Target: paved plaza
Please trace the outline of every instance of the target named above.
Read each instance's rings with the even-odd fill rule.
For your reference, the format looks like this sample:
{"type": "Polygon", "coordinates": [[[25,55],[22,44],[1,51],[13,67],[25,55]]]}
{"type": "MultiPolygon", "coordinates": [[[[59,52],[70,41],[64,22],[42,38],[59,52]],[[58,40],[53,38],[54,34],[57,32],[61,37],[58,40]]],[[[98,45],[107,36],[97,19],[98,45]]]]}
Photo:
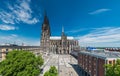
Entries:
{"type": "Polygon", "coordinates": [[[52,54],[48,56],[44,56],[45,62],[43,66],[43,74],[40,75],[43,76],[44,73],[48,70],[49,70],[50,66],[56,66],[57,70],[58,68],[59,76],[82,76],[80,74],[80,70],[77,64],[77,61],[73,56],[69,55],[62,55],[56,54],[52,54]]]}

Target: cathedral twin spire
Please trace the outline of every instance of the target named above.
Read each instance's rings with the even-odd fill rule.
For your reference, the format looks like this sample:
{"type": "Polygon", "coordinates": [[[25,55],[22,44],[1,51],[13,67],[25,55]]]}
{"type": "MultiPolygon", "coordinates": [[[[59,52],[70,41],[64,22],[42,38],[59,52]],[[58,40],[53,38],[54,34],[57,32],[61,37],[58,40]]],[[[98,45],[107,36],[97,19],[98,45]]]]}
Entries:
{"type": "MultiPolygon", "coordinates": [[[[49,30],[50,33],[50,30],[49,21],[45,10],[44,12],[44,18],[43,27],[42,25],[43,29],[45,29],[49,30]]],[[[65,36],[64,29],[63,25],[62,28],[62,36],[65,36]]]]}
{"type": "Polygon", "coordinates": [[[50,37],[51,34],[50,29],[49,22],[46,12],[44,12],[44,20],[42,26],[42,37],[50,37]]]}
{"type": "Polygon", "coordinates": [[[45,10],[44,15],[44,24],[49,24],[49,21],[45,10]]]}

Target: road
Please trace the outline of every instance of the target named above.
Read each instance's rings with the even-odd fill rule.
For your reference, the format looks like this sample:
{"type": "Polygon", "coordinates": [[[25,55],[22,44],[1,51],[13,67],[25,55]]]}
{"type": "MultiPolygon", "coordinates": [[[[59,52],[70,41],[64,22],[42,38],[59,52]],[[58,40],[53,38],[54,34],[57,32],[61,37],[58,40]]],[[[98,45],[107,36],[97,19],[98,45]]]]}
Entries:
{"type": "Polygon", "coordinates": [[[47,55],[46,58],[44,56],[45,61],[44,66],[44,70],[42,75],[40,76],[44,76],[43,75],[47,70],[49,70],[50,66],[56,66],[57,70],[58,68],[59,76],[82,76],[80,74],[80,70],[77,64],[77,60],[73,57],[70,55],[63,55],[53,54],[48,57],[47,55]]]}

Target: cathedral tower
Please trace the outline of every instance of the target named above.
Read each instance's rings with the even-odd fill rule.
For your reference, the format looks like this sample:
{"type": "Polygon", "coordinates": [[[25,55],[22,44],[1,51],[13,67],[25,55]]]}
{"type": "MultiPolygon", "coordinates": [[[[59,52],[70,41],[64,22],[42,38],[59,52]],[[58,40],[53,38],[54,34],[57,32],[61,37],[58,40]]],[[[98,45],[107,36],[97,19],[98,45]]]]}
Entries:
{"type": "Polygon", "coordinates": [[[67,37],[64,32],[64,27],[62,27],[62,32],[61,39],[62,43],[61,41],[62,45],[62,52],[65,53],[66,49],[65,51],[66,47],[65,49],[66,45],[67,37]]]}
{"type": "Polygon", "coordinates": [[[44,50],[42,51],[47,51],[45,52],[49,51],[49,46],[51,31],[50,33],[50,28],[49,21],[45,12],[44,16],[44,20],[42,26],[41,41],[40,39],[41,43],[40,41],[40,47],[44,50]]]}

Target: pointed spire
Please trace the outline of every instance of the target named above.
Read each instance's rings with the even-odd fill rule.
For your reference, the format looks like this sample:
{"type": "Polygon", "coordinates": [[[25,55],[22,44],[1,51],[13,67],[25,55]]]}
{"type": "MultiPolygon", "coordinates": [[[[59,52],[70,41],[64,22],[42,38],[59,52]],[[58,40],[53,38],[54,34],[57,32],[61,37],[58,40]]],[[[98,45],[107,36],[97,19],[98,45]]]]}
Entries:
{"type": "Polygon", "coordinates": [[[62,32],[64,32],[64,27],[62,25],[62,32]]]}
{"type": "Polygon", "coordinates": [[[46,10],[44,10],[44,22],[45,24],[49,24],[49,22],[47,16],[46,10]]]}
{"type": "Polygon", "coordinates": [[[62,28],[62,36],[65,36],[64,29],[63,25],[62,28]]]}

